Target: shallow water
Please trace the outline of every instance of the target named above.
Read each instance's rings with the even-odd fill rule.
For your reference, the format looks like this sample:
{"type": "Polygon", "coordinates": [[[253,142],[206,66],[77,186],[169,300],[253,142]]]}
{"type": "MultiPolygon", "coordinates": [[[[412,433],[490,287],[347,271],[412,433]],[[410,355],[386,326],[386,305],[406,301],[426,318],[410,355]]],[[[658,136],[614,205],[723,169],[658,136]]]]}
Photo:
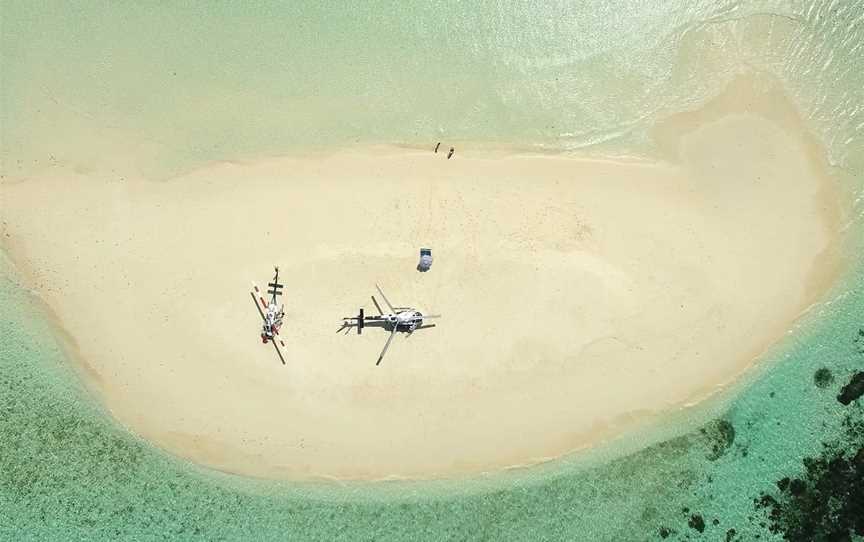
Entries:
{"type": "Polygon", "coordinates": [[[650,157],[655,150],[648,135],[655,119],[695,107],[719,93],[736,74],[763,70],[781,81],[828,152],[855,203],[848,218],[848,252],[855,270],[732,393],[653,429],[670,439],[638,452],[641,435],[622,439],[623,458],[612,446],[540,468],[459,483],[307,486],[239,479],[192,466],[159,452],[115,424],[80,385],[38,307],[13,281],[14,274],[4,258],[0,291],[0,540],[182,539],[461,540],[653,540],[667,527],[670,539],[722,540],[731,527],[741,540],[772,538],[752,500],[781,478],[802,472],[801,458],[818,452],[823,441],[835,439],[844,416],[857,413],[834,399],[853,370],[864,367],[859,331],[864,325],[864,261],[860,261],[861,193],[864,178],[864,4],[849,2],[670,2],[665,4],[525,3],[518,9],[444,2],[411,8],[368,3],[335,7],[223,4],[192,8],[148,8],[131,3],[57,8],[46,4],[3,1],[0,22],[0,102],[2,175],[18,179],[58,166],[118,177],[137,170],[159,180],[209,161],[291,152],[301,149],[384,142],[426,145],[437,140],[650,157]],[[825,366],[836,376],[829,388],[815,387],[812,374],[825,366]],[[704,533],[688,525],[695,513],[705,519],[704,533]]]}
{"type": "Polygon", "coordinates": [[[556,149],[579,148],[606,141],[600,149],[612,153],[651,151],[645,132],[659,116],[697,106],[716,94],[734,75],[757,68],[783,80],[839,162],[851,161],[851,147],[860,149],[864,95],[861,2],[729,2],[681,0],[660,6],[642,2],[527,2],[505,7],[489,1],[476,5],[446,2],[396,7],[374,2],[348,2],[336,7],[305,3],[290,7],[264,1],[251,8],[222,4],[154,9],[132,3],[67,7],[31,2],[3,2],[2,63],[3,152],[7,174],[28,173],[59,162],[90,170],[136,167],[157,178],[203,162],[271,153],[282,154],[292,148],[381,142],[432,146],[436,140],[481,142],[556,149]],[[115,154],[133,162],[111,160],[115,154]]]}

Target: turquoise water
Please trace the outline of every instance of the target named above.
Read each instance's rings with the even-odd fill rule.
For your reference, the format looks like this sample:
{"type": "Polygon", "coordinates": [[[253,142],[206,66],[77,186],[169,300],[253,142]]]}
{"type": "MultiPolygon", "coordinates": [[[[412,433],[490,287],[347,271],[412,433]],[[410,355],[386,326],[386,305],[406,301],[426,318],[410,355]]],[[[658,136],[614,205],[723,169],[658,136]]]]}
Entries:
{"type": "Polygon", "coordinates": [[[3,0],[0,37],[3,80],[0,105],[4,125],[1,146],[6,174],[29,174],[59,162],[90,171],[134,168],[159,178],[206,161],[285,152],[300,147],[386,142],[433,145],[436,140],[481,142],[539,148],[600,148],[605,152],[651,151],[645,136],[655,118],[704,103],[737,74],[755,69],[764,70],[783,80],[838,162],[862,163],[860,150],[864,96],[861,2],[729,1],[612,2],[424,3],[343,2],[337,6],[312,2],[201,3],[159,9],[134,2],[60,4],[3,0]]]}
{"type": "MultiPolygon", "coordinates": [[[[4,176],[27,177],[59,165],[106,175],[137,171],[158,180],[208,161],[366,143],[427,144],[438,139],[533,148],[650,156],[653,150],[648,134],[655,119],[705,103],[738,73],[767,72],[784,84],[850,190],[849,232],[860,232],[864,175],[864,4],[848,2],[523,3],[505,8],[495,3],[351,4],[212,3],[159,8],[130,2],[70,5],[2,1],[0,16],[0,167],[4,176]]],[[[861,413],[834,400],[852,371],[864,367],[858,331],[864,326],[864,263],[858,250],[851,273],[751,377],[726,398],[675,421],[666,441],[637,452],[634,440],[621,440],[625,455],[606,449],[537,469],[455,484],[411,484],[302,486],[229,477],[187,464],[154,449],[115,424],[81,386],[38,306],[14,282],[14,273],[4,258],[0,294],[0,540],[184,539],[416,540],[656,540],[665,527],[671,539],[723,540],[734,527],[736,540],[775,539],[751,501],[781,478],[802,472],[802,458],[819,452],[823,441],[837,440],[843,418],[861,413]],[[813,373],[826,366],[836,378],[827,389],[814,386],[813,373]],[[704,533],[688,525],[696,513],[705,520],[704,533]]]]}

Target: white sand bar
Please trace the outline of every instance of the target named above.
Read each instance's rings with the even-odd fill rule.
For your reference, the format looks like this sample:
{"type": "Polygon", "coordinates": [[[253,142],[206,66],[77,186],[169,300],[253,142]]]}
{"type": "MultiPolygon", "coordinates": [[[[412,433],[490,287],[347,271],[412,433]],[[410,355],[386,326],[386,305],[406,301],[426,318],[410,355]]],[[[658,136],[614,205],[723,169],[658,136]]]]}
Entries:
{"type": "Polygon", "coordinates": [[[5,179],[2,184],[3,246],[76,343],[75,350],[100,397],[121,422],[170,452],[225,471],[277,478],[337,478],[434,477],[475,473],[553,458],[616,433],[631,420],[703,397],[745,370],[830,283],[837,205],[811,149],[798,135],[758,116],[735,113],[688,130],[680,141],[676,163],[621,163],[554,156],[496,156],[459,149],[451,161],[428,150],[371,149],[326,155],[213,165],[167,182],[102,177],[58,169],[39,179],[5,179]],[[374,363],[388,333],[380,329],[338,335],[341,317],[374,310],[370,297],[377,281],[394,303],[444,315],[436,328],[396,337],[380,368],[374,363]],[[250,281],[266,284],[276,263],[285,282],[285,367],[259,338],[260,320],[249,296],[250,281]],[[428,274],[415,271],[420,246],[434,249],[435,264],[428,274]]]}

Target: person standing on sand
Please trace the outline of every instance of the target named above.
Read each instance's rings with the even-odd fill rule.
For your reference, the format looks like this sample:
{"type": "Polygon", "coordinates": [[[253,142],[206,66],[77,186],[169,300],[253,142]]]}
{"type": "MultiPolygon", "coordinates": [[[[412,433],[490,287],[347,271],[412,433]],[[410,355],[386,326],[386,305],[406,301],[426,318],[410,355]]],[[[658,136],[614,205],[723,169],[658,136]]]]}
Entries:
{"type": "Polygon", "coordinates": [[[454,153],[454,149],[452,146],[449,150],[447,157],[448,161],[451,158],[454,153]]]}
{"type": "Polygon", "coordinates": [[[437,153],[440,146],[441,142],[438,142],[435,147],[434,150],[435,153],[437,153]]]}

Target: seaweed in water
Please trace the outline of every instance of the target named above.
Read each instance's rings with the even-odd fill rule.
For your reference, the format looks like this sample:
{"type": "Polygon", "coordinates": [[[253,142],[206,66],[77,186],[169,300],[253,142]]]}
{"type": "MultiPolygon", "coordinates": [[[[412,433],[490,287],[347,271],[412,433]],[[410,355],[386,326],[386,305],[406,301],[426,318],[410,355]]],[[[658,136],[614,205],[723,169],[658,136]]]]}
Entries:
{"type": "Polygon", "coordinates": [[[851,540],[853,536],[864,536],[864,412],[857,403],[843,420],[843,436],[835,441],[823,444],[823,450],[817,457],[808,457],[803,460],[804,471],[801,477],[780,479],[776,484],[780,492],[777,496],[764,492],[754,502],[756,507],[767,512],[770,532],[782,535],[786,541],[842,541],[851,540]]]}
{"type": "Polygon", "coordinates": [[[834,376],[828,368],[823,367],[815,371],[813,378],[815,385],[819,388],[823,389],[828,387],[832,385],[834,381],[834,376]]]}
{"type": "Polygon", "coordinates": [[[855,349],[858,354],[864,354],[864,328],[859,328],[857,337],[854,341],[855,349]]]}
{"type": "Polygon", "coordinates": [[[733,425],[727,420],[716,420],[707,424],[700,429],[700,433],[707,441],[708,450],[706,454],[707,459],[711,461],[715,461],[724,455],[734,442],[735,438],[735,430],[733,425]]]}
{"type": "Polygon", "coordinates": [[[853,375],[849,382],[841,389],[841,393],[837,396],[837,400],[844,405],[849,405],[851,402],[856,400],[864,394],[864,371],[859,371],[853,375]]]}
{"type": "Polygon", "coordinates": [[[700,533],[704,532],[705,528],[705,524],[704,520],[701,515],[697,514],[693,514],[690,518],[688,522],[689,527],[696,530],[700,533]]]}

